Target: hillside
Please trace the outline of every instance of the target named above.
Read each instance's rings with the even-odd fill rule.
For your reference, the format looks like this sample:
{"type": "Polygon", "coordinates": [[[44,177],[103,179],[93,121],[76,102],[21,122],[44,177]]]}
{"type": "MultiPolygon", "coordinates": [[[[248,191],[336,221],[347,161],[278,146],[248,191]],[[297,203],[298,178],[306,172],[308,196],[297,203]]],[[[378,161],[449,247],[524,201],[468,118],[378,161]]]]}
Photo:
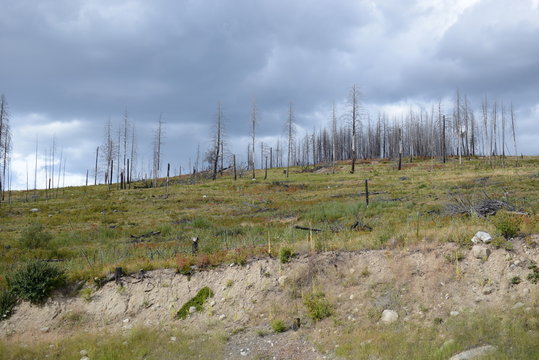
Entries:
{"type": "Polygon", "coordinates": [[[271,169],[266,180],[259,171],[256,181],[245,176],[235,181],[226,172],[216,181],[190,176],[171,179],[168,187],[148,188],[140,181],[127,190],[98,186],[41,191],[27,202],[25,193],[12,194],[12,203],[0,206],[2,235],[1,286],[7,288],[7,279],[31,259],[47,260],[66,272],[69,287],[39,306],[20,301],[10,318],[0,322],[0,359],[33,358],[46,354],[57,359],[70,358],[85,349],[89,358],[232,358],[406,358],[445,359],[465,349],[482,345],[497,346],[494,358],[527,358],[538,353],[537,287],[533,267],[538,260],[539,158],[508,159],[504,167],[478,159],[441,164],[433,160],[414,161],[399,172],[391,161],[363,161],[351,175],[346,164],[339,164],[334,175],[332,167],[296,168],[287,179],[281,169],[271,169]],[[184,319],[175,319],[178,309],[207,285],[215,295],[184,319]],[[494,239],[486,247],[493,253],[476,257],[470,240],[478,230],[490,232],[494,239]],[[396,323],[384,324],[381,320],[383,310],[393,310],[399,315],[396,323]],[[126,273],[117,284],[106,277],[118,266],[126,273]],[[199,237],[199,252],[191,255],[191,237],[199,237]],[[502,236],[511,225],[519,227],[513,236],[502,236]],[[289,329],[298,317],[302,325],[298,331],[289,329]],[[369,205],[365,198],[365,179],[369,180],[369,205]],[[287,253],[295,254],[287,263],[287,253]]]}

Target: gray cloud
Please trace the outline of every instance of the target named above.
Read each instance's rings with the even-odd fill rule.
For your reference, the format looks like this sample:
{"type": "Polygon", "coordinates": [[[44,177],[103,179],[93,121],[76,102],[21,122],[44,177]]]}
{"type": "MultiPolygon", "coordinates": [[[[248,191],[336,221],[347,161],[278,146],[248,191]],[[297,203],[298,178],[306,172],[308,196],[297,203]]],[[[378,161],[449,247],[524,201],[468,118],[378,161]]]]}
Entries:
{"type": "MultiPolygon", "coordinates": [[[[0,17],[0,92],[6,94],[11,107],[15,150],[23,158],[32,152],[36,134],[56,133],[58,144],[70,150],[72,172],[81,174],[92,167],[93,149],[102,141],[104,124],[109,117],[118,123],[126,107],[137,128],[141,154],[150,147],[150,135],[157,119],[162,113],[166,128],[165,160],[186,166],[189,158],[194,159],[197,144],[207,147],[217,101],[222,102],[230,146],[236,151],[244,151],[239,139],[247,135],[250,103],[256,98],[260,112],[260,134],[270,139],[281,135],[288,103],[293,101],[300,125],[308,130],[322,125],[333,101],[344,104],[349,87],[355,83],[362,87],[366,111],[376,112],[379,108],[398,108],[402,103],[423,105],[451,97],[457,87],[468,95],[476,109],[483,95],[514,102],[519,118],[519,128],[526,129],[528,136],[539,136],[536,92],[539,82],[539,9],[536,1],[507,2],[500,0],[419,1],[412,3],[395,0],[373,1],[256,1],[164,0],[148,2],[141,1],[67,0],[33,2],[23,0],[4,3],[0,17]]],[[[522,145],[524,152],[538,154],[539,148],[533,142],[522,145]]]]}

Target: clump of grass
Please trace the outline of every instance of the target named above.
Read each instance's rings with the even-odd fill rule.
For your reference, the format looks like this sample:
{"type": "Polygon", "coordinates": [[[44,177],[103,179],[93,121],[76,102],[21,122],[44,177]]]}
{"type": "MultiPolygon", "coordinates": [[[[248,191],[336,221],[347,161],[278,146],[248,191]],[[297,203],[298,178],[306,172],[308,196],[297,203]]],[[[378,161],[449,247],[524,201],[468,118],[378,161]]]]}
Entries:
{"type": "Polygon", "coordinates": [[[534,284],[537,284],[539,281],[539,269],[537,265],[536,264],[532,264],[527,267],[532,271],[528,274],[527,279],[534,284]]]}
{"type": "Polygon", "coordinates": [[[324,293],[316,291],[311,293],[304,296],[303,302],[308,312],[310,318],[315,321],[319,321],[324,319],[332,315],[332,306],[326,298],[324,293]]]}
{"type": "Polygon", "coordinates": [[[521,279],[519,276],[514,276],[516,277],[512,277],[510,282],[512,285],[516,285],[520,284],[522,280],[521,279]]]}
{"type": "Polygon", "coordinates": [[[272,329],[275,333],[281,333],[286,331],[287,329],[287,328],[283,320],[279,319],[275,319],[271,321],[270,325],[272,329]]]}
{"type": "Polygon", "coordinates": [[[496,229],[500,234],[502,236],[506,239],[508,239],[516,236],[520,230],[520,227],[522,222],[521,218],[515,215],[510,214],[505,211],[501,211],[496,214],[493,220],[496,229]]]}
{"type": "Polygon", "coordinates": [[[5,289],[1,290],[0,291],[0,321],[7,319],[11,314],[13,309],[16,304],[17,300],[17,297],[12,291],[5,289]]]}
{"type": "Polygon", "coordinates": [[[281,247],[279,254],[279,258],[280,262],[284,264],[289,262],[292,256],[292,251],[291,249],[287,247],[283,247],[282,249],[281,247]]]}
{"type": "Polygon", "coordinates": [[[191,299],[184,304],[181,309],[177,312],[176,317],[178,319],[184,319],[188,316],[190,307],[195,307],[197,311],[202,311],[204,302],[209,298],[213,297],[214,293],[209,287],[204,287],[199,290],[197,294],[191,299]]]}
{"type": "Polygon", "coordinates": [[[38,261],[34,261],[27,264],[22,268],[15,272],[12,276],[7,278],[8,284],[15,295],[24,300],[37,304],[44,302],[53,290],[57,289],[65,283],[65,275],[63,271],[48,263],[38,261]]]}
{"type": "Polygon", "coordinates": [[[32,223],[25,229],[23,231],[19,240],[19,244],[21,248],[30,249],[34,249],[46,247],[49,243],[52,238],[52,235],[46,231],[41,223],[32,223]]]}

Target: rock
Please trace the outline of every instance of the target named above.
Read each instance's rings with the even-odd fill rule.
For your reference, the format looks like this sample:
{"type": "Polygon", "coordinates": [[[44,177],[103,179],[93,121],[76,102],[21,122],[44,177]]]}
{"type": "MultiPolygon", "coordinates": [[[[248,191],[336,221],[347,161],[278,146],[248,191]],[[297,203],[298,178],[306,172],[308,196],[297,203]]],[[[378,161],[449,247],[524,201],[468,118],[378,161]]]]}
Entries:
{"type": "Polygon", "coordinates": [[[396,311],[387,309],[385,310],[384,310],[381,317],[381,321],[384,323],[388,324],[396,322],[398,319],[398,314],[396,311]]]}
{"type": "Polygon", "coordinates": [[[511,308],[514,309],[518,309],[524,307],[524,304],[522,302],[518,302],[511,308]]]}
{"type": "Polygon", "coordinates": [[[211,301],[210,304],[211,308],[212,307],[216,305],[216,301],[211,301]]]}
{"type": "Polygon", "coordinates": [[[491,242],[493,240],[492,239],[491,235],[487,233],[482,231],[478,231],[471,240],[473,242],[471,243],[478,244],[483,243],[487,244],[491,242]]]}
{"type": "Polygon", "coordinates": [[[174,336],[173,335],[170,339],[171,342],[176,342],[177,340],[178,339],[174,336]]]}
{"type": "Polygon", "coordinates": [[[349,299],[352,300],[354,299],[354,295],[352,295],[354,294],[350,295],[349,299]]]}
{"type": "Polygon", "coordinates": [[[80,351],[80,355],[83,356],[83,357],[88,355],[88,351],[83,349],[83,350],[80,351]]]}
{"type": "Polygon", "coordinates": [[[457,311],[451,311],[450,314],[450,316],[454,316],[452,317],[457,316],[460,314],[458,311],[457,311]]]}
{"type": "Polygon", "coordinates": [[[81,360],[90,360],[89,357],[85,356],[80,359],[81,360]]]}
{"type": "Polygon", "coordinates": [[[284,276],[282,276],[278,278],[278,282],[280,286],[284,286],[286,283],[288,279],[288,276],[282,275],[284,276]]]}
{"type": "Polygon", "coordinates": [[[197,310],[195,306],[191,306],[189,309],[189,313],[192,314],[196,312],[197,310]]]}
{"type": "Polygon", "coordinates": [[[127,318],[123,320],[123,323],[129,323],[130,319],[128,318],[127,318]]]}
{"type": "Polygon", "coordinates": [[[221,314],[219,317],[219,320],[223,320],[227,317],[226,316],[225,314],[221,314]]]}
{"type": "Polygon", "coordinates": [[[49,332],[50,328],[48,327],[44,327],[40,328],[40,331],[44,333],[45,333],[49,332]]]}
{"type": "Polygon", "coordinates": [[[241,349],[240,350],[240,354],[241,356],[245,356],[249,355],[250,351],[250,349],[248,348],[243,348],[241,349]]]}
{"type": "Polygon", "coordinates": [[[39,209],[37,208],[33,208],[29,210],[31,211],[30,212],[34,213],[39,211],[39,209]]]}
{"type": "Polygon", "coordinates": [[[491,287],[485,287],[482,291],[483,295],[488,295],[492,293],[494,289],[491,287]]]}
{"type": "Polygon", "coordinates": [[[477,358],[486,355],[495,351],[497,349],[493,346],[489,345],[485,345],[485,346],[478,347],[462,352],[451,357],[449,360],[468,360],[477,358]]]}
{"type": "Polygon", "coordinates": [[[472,253],[475,258],[480,259],[487,259],[491,252],[490,249],[484,246],[480,245],[474,245],[472,248],[472,253]]]}

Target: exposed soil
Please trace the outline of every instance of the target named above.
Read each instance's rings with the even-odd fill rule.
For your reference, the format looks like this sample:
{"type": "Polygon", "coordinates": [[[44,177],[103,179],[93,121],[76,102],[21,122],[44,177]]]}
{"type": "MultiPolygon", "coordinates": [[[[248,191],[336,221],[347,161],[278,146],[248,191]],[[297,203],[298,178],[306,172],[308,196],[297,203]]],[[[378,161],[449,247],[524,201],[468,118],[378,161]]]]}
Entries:
{"type": "Polygon", "coordinates": [[[170,269],[149,272],[141,279],[129,276],[122,278],[121,286],[111,281],[93,292],[90,299],[57,295],[41,307],[22,302],[8,320],[0,322],[0,338],[11,341],[52,340],[77,332],[122,331],[138,326],[147,326],[165,329],[192,327],[200,331],[221,331],[228,336],[226,358],[322,359],[331,357],[317,350],[316,343],[330,325],[331,318],[315,324],[309,319],[301,295],[315,290],[322,291],[334,306],[334,318],[350,323],[379,325],[379,316],[385,308],[398,311],[400,321],[415,321],[431,323],[434,318],[447,318],[451,312],[473,311],[483,307],[508,308],[516,306],[535,307],[531,300],[538,297],[539,287],[526,279],[530,262],[539,262],[539,250],[532,245],[539,242],[539,234],[525,240],[513,240],[513,251],[494,249],[488,259],[476,259],[469,249],[460,248],[454,244],[435,245],[425,242],[413,248],[354,252],[333,252],[299,255],[287,264],[280,264],[278,260],[269,258],[250,261],[245,266],[227,265],[195,273],[189,278],[170,269]],[[176,311],[206,285],[216,294],[206,302],[205,311],[193,313],[183,320],[173,319],[176,311]],[[298,331],[289,330],[280,334],[274,334],[269,326],[271,319],[280,318],[289,326],[296,317],[301,318],[302,326],[298,331]],[[511,279],[517,276],[523,281],[519,284],[512,284],[511,279]]]}

